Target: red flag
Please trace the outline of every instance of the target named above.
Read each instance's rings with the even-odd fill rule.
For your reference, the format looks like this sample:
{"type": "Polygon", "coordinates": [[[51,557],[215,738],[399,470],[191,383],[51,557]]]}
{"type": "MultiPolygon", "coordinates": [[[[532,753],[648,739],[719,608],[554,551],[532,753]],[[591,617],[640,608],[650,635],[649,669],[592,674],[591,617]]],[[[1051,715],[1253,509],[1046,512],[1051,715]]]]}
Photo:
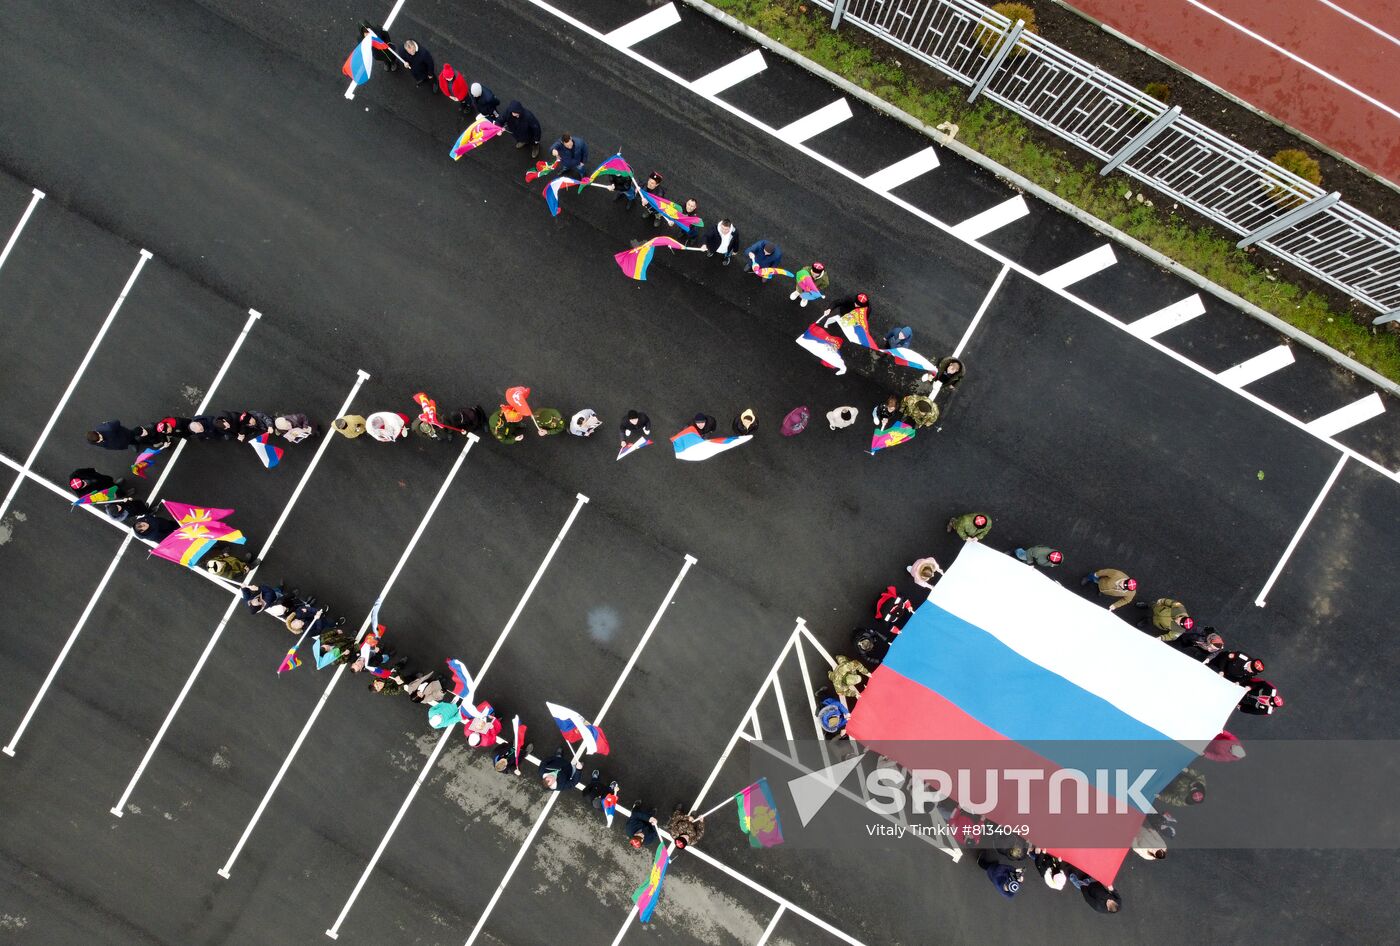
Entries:
{"type": "Polygon", "coordinates": [[[527,730],[527,726],[521,723],[519,716],[513,717],[514,739],[514,756],[516,765],[515,770],[516,775],[520,774],[520,763],[525,742],[525,737],[527,730]]]}
{"type": "Polygon", "coordinates": [[[527,400],[530,393],[530,388],[522,386],[516,386],[506,390],[505,395],[507,404],[515,411],[522,416],[532,416],[532,412],[527,400]]]}
{"type": "Polygon", "coordinates": [[[466,433],[459,428],[444,424],[439,419],[437,406],[435,401],[423,392],[418,392],[413,396],[416,403],[420,406],[421,412],[418,419],[438,428],[452,430],[461,433],[466,433]]]}

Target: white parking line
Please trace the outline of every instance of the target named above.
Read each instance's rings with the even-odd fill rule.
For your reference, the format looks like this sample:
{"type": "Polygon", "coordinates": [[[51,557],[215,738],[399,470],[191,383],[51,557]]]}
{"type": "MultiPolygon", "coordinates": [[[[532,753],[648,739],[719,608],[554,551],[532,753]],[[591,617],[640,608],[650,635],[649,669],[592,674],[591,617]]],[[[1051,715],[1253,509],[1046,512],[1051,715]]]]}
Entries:
{"type": "MultiPolygon", "coordinates": [[[[229,621],[241,603],[241,597],[234,596],[182,687],[177,697],[119,799],[110,811],[115,817],[122,817],[127,803],[142,775],[161,744],[165,735],[222,635],[229,621]]],[[[259,563],[269,554],[277,537],[309,480],[332,441],[338,438],[328,429],[311,460],[263,545],[256,554],[259,563]]],[[[339,417],[346,413],[354,397],[369,375],[361,369],[353,386],[334,416],[339,417]]],[[[242,587],[251,585],[261,564],[253,567],[243,579],[242,587]]]]}
{"type": "Polygon", "coordinates": [[[1308,423],[1307,428],[1320,436],[1333,437],[1350,428],[1384,413],[1385,405],[1377,392],[1373,393],[1308,423]]]}
{"type": "MultiPolygon", "coordinates": [[[[1060,287],[1049,285],[1036,273],[1006,256],[976,241],[963,240],[964,244],[991,260],[1007,266],[1063,299],[1111,326],[1127,331],[1126,325],[1116,317],[1060,287]]],[[[916,218],[945,233],[957,237],[952,226],[913,204],[889,192],[872,191],[916,218]]],[[[864,184],[863,178],[829,158],[800,143],[787,142],[796,150],[833,173],[857,184],[864,184]]],[[[778,130],[716,96],[704,96],[706,101],[735,118],[771,136],[778,137],[778,130]]],[[[1330,438],[1317,437],[1321,441],[1395,482],[1400,482],[1400,472],[1388,469],[1376,461],[1330,438]]],[[[580,32],[601,41],[604,34],[542,0],[527,0],[531,5],[572,26],[580,32]]],[[[1242,389],[1233,389],[1236,395],[1288,424],[1306,432],[1306,424],[1277,407],[1242,389]]],[[[1185,368],[1207,378],[1216,378],[1212,372],[1153,339],[1142,339],[1143,343],[1185,368]]],[[[631,49],[619,51],[648,70],[688,89],[690,82],[631,49]]]]}
{"type": "MultiPolygon", "coordinates": [[[[404,4],[406,0],[397,0],[385,19],[379,24],[387,34],[404,4]]],[[[352,80],[349,84],[344,96],[348,100],[353,100],[356,88],[356,84],[352,80]]]]}
{"type": "Polygon", "coordinates": [[[1023,197],[1019,194],[971,217],[954,226],[951,232],[966,240],[977,240],[1029,214],[1029,208],[1023,197]]]}
{"type": "MultiPolygon", "coordinates": [[[[2,751],[13,758],[15,748],[60,670],[87,621],[114,574],[126,551],[136,538],[135,533],[126,527],[121,525],[126,534],[55,660],[13,735],[2,751]]],[[[261,316],[256,310],[249,310],[249,315],[242,330],[230,349],[195,412],[196,416],[204,413],[251,329],[261,316]]],[[[148,505],[153,504],[180,456],[187,442],[182,440],[176,447],[146,499],[148,505]]]]}
{"type": "MultiPolygon", "coordinates": [[[[602,706],[592,720],[595,725],[601,726],[604,718],[672,601],[681,583],[690,569],[697,560],[687,553],[681,568],[617,679],[602,706]]],[[[465,942],[465,946],[472,946],[482,931],[500,898],[546,820],[562,792],[554,791],[551,795],[523,842],[465,942]]],[[[573,754],[576,762],[580,755],[581,748],[573,754]]]]}
{"type": "Polygon", "coordinates": [[[32,192],[30,201],[0,254],[0,267],[1,269],[17,242],[19,237],[38,204],[46,195],[36,187],[32,192]]]}
{"type": "Polygon", "coordinates": [[[788,143],[796,145],[820,134],[853,117],[849,104],[845,98],[841,98],[777,130],[777,136],[788,143]]]}
{"type": "Polygon", "coordinates": [[[1330,491],[1339,477],[1348,458],[1344,453],[1324,484],[1267,580],[1255,601],[1256,606],[1265,608],[1267,596],[1277,580],[1330,491]]]}
{"type": "Polygon", "coordinates": [[[1040,275],[1040,280],[1049,288],[1063,289],[1117,263],[1112,244],[1105,244],[1040,275]]]}
{"type": "Polygon", "coordinates": [[[866,177],[864,183],[874,191],[885,192],[907,183],[939,166],[939,161],[935,150],[930,146],[866,177]]]}
{"type": "MultiPolygon", "coordinates": [[[[325,932],[329,938],[338,939],[339,930],[377,864],[426,777],[434,766],[449,738],[457,730],[455,725],[446,727],[404,800],[333,924],[325,932]]],[[[582,508],[590,500],[582,494],[576,494],[576,503],[498,637],[476,676],[477,692],[481,692],[481,683],[529,600],[582,508]]]]}
{"type": "Polygon", "coordinates": [[[20,475],[16,478],[0,505],[0,520],[8,510],[23,480],[23,473],[31,469],[34,462],[85,372],[145,265],[153,257],[149,251],[141,249],[139,259],[56,406],[50,414],[37,441],[25,461],[20,475]]]}
{"type": "Polygon", "coordinates": [[[1295,362],[1291,346],[1279,345],[1217,374],[1217,380],[1227,387],[1239,389],[1295,362]]]}
{"type": "Polygon", "coordinates": [[[767,64],[760,50],[755,49],[736,60],[711,72],[690,84],[692,91],[703,96],[714,96],[762,72],[767,68],[767,64]]]}
{"type": "Polygon", "coordinates": [[[1199,294],[1195,294],[1129,323],[1126,328],[1129,333],[1141,339],[1150,339],[1186,323],[1205,313],[1205,307],[1199,294]]]}
{"type": "Polygon", "coordinates": [[[606,34],[603,40],[616,48],[623,49],[629,48],[680,22],[680,15],[674,3],[664,5],[606,34]]]}
{"type": "MultiPolygon", "coordinates": [[[[231,869],[284,777],[346,668],[346,664],[339,664],[288,753],[230,854],[225,864],[217,872],[222,878],[229,879],[231,869]]],[[[449,489],[472,446],[479,441],[475,434],[469,434],[463,448],[459,453],[377,597],[373,608],[363,621],[355,638],[358,643],[368,630],[373,616],[392,589],[426,528],[449,489]]]]}
{"type": "MultiPolygon", "coordinates": [[[[764,930],[760,938],[754,946],[766,946],[779,922],[787,910],[787,906],[780,904],[764,930]]],[[[619,934],[619,939],[621,938],[621,934],[619,934]]]]}
{"type": "Polygon", "coordinates": [[[1186,2],[1302,66],[1341,88],[1357,96],[1377,108],[1382,110],[1395,117],[1400,119],[1400,112],[1365,92],[1357,88],[1237,22],[1214,10],[1197,0],[1186,0],[1186,2]]]}

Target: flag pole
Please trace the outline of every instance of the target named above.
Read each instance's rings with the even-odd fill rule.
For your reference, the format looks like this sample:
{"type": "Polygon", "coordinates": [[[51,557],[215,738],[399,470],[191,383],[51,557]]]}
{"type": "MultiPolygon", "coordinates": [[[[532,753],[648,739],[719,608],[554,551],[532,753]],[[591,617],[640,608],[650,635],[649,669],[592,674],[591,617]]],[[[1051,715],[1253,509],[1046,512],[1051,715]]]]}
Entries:
{"type": "Polygon", "coordinates": [[[702,820],[714,813],[727,806],[733,804],[738,796],[738,793],[727,797],[719,804],[702,814],[698,816],[697,820],[702,820]]]}

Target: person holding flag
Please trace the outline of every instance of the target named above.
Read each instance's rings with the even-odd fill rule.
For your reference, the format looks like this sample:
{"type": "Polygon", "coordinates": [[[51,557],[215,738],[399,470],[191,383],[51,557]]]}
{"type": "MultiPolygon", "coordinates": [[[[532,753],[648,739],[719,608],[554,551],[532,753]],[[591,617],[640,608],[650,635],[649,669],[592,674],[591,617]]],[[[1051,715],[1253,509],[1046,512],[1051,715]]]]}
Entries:
{"type": "Polygon", "coordinates": [[[800,299],[800,305],[804,307],[813,299],[823,298],[826,290],[829,285],[829,278],[822,262],[813,262],[810,266],[799,270],[794,274],[795,288],[789,298],[795,301],[800,299]]]}
{"type": "Polygon", "coordinates": [[[750,271],[759,276],[765,281],[770,278],[772,274],[764,275],[761,270],[777,268],[782,261],[783,255],[780,245],[769,239],[762,239],[753,244],[744,251],[749,263],[750,271]]]}
{"type": "Polygon", "coordinates": [[[581,179],[587,176],[584,166],[588,160],[588,148],[585,140],[566,131],[552,145],[550,151],[553,158],[558,164],[559,174],[581,179]]]}
{"type": "Polygon", "coordinates": [[[499,123],[516,141],[515,148],[518,150],[530,146],[532,159],[538,157],[541,138],[541,127],[537,117],[517,100],[512,100],[506,107],[504,115],[499,123]]]}
{"type": "Polygon", "coordinates": [[[403,44],[404,51],[407,55],[405,61],[417,86],[422,87],[426,85],[431,94],[437,94],[436,77],[436,67],[431,53],[419,44],[416,40],[408,39],[403,44]]]}
{"type": "Polygon", "coordinates": [[[703,240],[706,256],[720,255],[723,265],[729,265],[734,254],[738,248],[738,236],[737,229],[729,219],[720,219],[716,226],[706,232],[703,240]]]}
{"type": "MultiPolygon", "coordinates": [[[[623,183],[613,185],[617,191],[615,201],[627,200],[626,209],[630,210],[639,195],[635,179],[629,178],[623,183]]],[[[652,170],[643,182],[643,187],[647,193],[658,199],[666,197],[666,189],[662,184],[664,178],[660,170],[652,170]]],[[[659,227],[662,219],[652,204],[646,201],[642,201],[641,213],[644,219],[651,218],[653,228],[659,227]]]]}
{"type": "Polygon", "coordinates": [[[359,25],[359,38],[361,42],[370,39],[373,59],[384,63],[388,72],[396,72],[402,59],[393,46],[390,34],[380,26],[373,25],[367,20],[362,20],[359,25]]]}
{"type": "Polygon", "coordinates": [[[497,122],[500,102],[491,89],[478,82],[472,82],[469,87],[467,99],[462,103],[462,111],[468,115],[472,115],[487,119],[493,122],[497,122]]]}
{"type": "Polygon", "coordinates": [[[655,815],[654,809],[644,808],[642,799],[638,799],[631,805],[631,813],[625,827],[629,845],[634,849],[639,850],[645,847],[649,849],[658,842],[657,828],[659,823],[655,815]]]}
{"type": "Polygon", "coordinates": [[[678,807],[673,813],[668,823],[667,830],[672,837],[677,848],[683,850],[691,844],[696,843],[702,838],[705,829],[703,816],[693,817],[678,807]]]}

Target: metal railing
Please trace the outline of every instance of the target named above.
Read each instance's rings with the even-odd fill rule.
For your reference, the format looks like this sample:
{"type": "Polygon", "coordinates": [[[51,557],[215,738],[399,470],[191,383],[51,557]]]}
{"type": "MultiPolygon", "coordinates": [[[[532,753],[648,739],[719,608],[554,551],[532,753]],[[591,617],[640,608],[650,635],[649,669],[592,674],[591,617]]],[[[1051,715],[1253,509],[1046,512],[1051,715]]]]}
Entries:
{"type": "Polygon", "coordinates": [[[1103,160],[1102,175],[1117,169],[1240,236],[1238,247],[1257,245],[1382,313],[1400,312],[1400,233],[1249,149],[1038,36],[975,0],[814,0],[833,13],[833,29],[845,19],[971,88],[969,102],[983,95],[1103,160]]]}

